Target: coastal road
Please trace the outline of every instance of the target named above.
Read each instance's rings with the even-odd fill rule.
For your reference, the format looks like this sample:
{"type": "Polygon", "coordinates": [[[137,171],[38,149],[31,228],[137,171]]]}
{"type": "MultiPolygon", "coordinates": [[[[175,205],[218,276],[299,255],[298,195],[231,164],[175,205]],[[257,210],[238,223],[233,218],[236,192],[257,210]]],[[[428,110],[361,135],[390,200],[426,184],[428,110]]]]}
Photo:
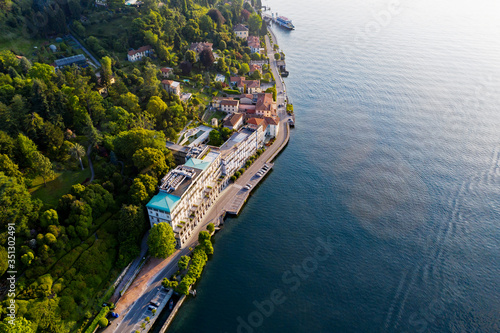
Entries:
{"type": "MultiPolygon", "coordinates": [[[[104,332],[108,333],[117,332],[134,332],[134,328],[137,323],[140,323],[142,314],[155,294],[163,278],[168,277],[177,271],[177,263],[180,257],[190,253],[189,247],[194,248],[197,244],[197,240],[199,232],[205,229],[208,224],[212,222],[216,222],[225,211],[230,207],[239,191],[246,191],[243,187],[247,184],[272,156],[281,149],[287,141],[289,129],[287,122],[289,118],[282,107],[278,112],[280,119],[279,132],[273,145],[267,148],[264,152],[238,179],[235,183],[228,185],[226,189],[222,192],[214,205],[210,207],[204,218],[194,230],[191,237],[184,248],[177,251],[170,257],[164,260],[152,259],[151,263],[145,265],[134,283],[120,300],[124,299],[122,304],[117,304],[117,310],[120,314],[120,318],[113,320],[110,325],[104,332]],[[142,271],[151,273],[143,273],[142,271]]],[[[271,68],[275,77],[278,78],[276,85],[278,96],[278,104],[283,104],[285,95],[284,87],[275,62],[271,61],[271,68]]],[[[268,36],[266,36],[266,41],[269,58],[274,59],[273,53],[268,36]]]]}

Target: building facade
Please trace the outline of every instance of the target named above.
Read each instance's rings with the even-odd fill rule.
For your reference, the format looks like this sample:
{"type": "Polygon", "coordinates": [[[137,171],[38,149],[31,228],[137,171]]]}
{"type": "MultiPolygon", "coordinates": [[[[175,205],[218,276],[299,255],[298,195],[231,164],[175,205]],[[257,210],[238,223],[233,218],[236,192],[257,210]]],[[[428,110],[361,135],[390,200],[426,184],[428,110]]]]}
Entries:
{"type": "Polygon", "coordinates": [[[152,227],[156,224],[162,222],[168,223],[172,226],[177,243],[177,248],[182,248],[190,237],[194,229],[203,218],[209,208],[218,197],[223,188],[223,184],[221,180],[221,155],[217,152],[210,152],[202,159],[191,158],[183,165],[181,165],[172,170],[162,179],[159,193],[152,198],[146,205],[151,226],[152,227]]]}
{"type": "Polygon", "coordinates": [[[148,45],[140,47],[138,50],[130,50],[127,55],[128,61],[133,62],[141,60],[142,58],[147,56],[147,57],[151,56],[154,52],[153,48],[149,45],[148,45]]]}

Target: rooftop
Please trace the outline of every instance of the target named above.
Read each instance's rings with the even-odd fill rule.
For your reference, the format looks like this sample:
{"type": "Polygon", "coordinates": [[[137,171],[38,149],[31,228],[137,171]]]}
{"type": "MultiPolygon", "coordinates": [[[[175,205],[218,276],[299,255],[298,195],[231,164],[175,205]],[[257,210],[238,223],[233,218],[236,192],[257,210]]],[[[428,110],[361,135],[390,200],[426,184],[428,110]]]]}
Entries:
{"type": "Polygon", "coordinates": [[[239,24],[234,27],[234,31],[249,31],[249,29],[245,26],[241,24],[239,24]]]}
{"type": "Polygon", "coordinates": [[[254,130],[247,127],[244,127],[237,132],[232,135],[220,148],[220,151],[223,152],[227,151],[244,141],[251,135],[254,133],[254,130]]]}
{"type": "Polygon", "coordinates": [[[243,114],[239,113],[236,113],[234,114],[224,122],[224,126],[228,126],[232,127],[238,123],[243,117],[243,114]]]}
{"type": "Polygon", "coordinates": [[[151,208],[153,208],[168,212],[169,213],[173,211],[176,205],[177,205],[181,198],[177,196],[164,192],[161,191],[151,199],[146,206],[146,207],[151,208]]]}
{"type": "Polygon", "coordinates": [[[149,45],[145,45],[147,46],[143,46],[136,50],[130,50],[128,53],[128,55],[132,56],[138,53],[144,52],[152,49],[153,48],[149,45]]]}
{"type": "Polygon", "coordinates": [[[189,167],[196,168],[201,170],[205,170],[210,164],[210,162],[209,162],[195,158],[190,158],[184,165],[189,167]]]}

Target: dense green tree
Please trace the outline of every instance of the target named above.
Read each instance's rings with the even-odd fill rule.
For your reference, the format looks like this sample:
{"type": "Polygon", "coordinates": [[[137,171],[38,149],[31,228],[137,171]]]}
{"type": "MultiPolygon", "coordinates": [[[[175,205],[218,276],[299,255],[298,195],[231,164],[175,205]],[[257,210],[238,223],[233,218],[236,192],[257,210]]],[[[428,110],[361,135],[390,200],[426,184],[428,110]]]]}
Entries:
{"type": "Polygon", "coordinates": [[[46,210],[43,214],[41,214],[40,219],[41,227],[46,228],[50,225],[58,225],[59,223],[59,218],[57,213],[58,212],[53,209],[48,209],[50,210],[46,210]]]}
{"type": "Polygon", "coordinates": [[[215,230],[215,227],[213,223],[209,223],[206,228],[207,228],[208,232],[211,234],[213,234],[215,230]]]}
{"type": "Polygon", "coordinates": [[[45,187],[47,180],[51,180],[55,175],[52,164],[48,158],[43,156],[40,152],[36,151],[31,154],[30,158],[32,162],[32,167],[36,175],[41,176],[44,182],[45,187]]]}
{"type": "Polygon", "coordinates": [[[12,177],[8,177],[2,172],[0,172],[0,206],[4,208],[0,210],[0,224],[1,230],[6,230],[6,227],[9,222],[15,222],[17,230],[21,230],[25,228],[29,216],[33,209],[33,204],[29,193],[24,184],[19,179],[12,177]]]}
{"type": "Polygon", "coordinates": [[[166,222],[163,222],[156,224],[151,228],[148,239],[149,252],[153,257],[162,258],[166,258],[170,256],[175,250],[176,241],[174,235],[172,227],[166,222]]]}
{"type": "Polygon", "coordinates": [[[261,29],[262,23],[262,18],[256,13],[255,13],[251,15],[248,20],[249,32],[252,35],[258,35],[261,29]]]}
{"type": "Polygon", "coordinates": [[[192,64],[194,64],[195,63],[197,59],[197,53],[191,50],[187,50],[189,51],[186,51],[184,59],[192,64]]]}
{"type": "Polygon", "coordinates": [[[22,173],[19,170],[18,166],[10,159],[8,155],[4,154],[0,154],[0,171],[4,173],[6,176],[10,177],[14,177],[18,178],[22,177],[22,173]]]}
{"type": "Polygon", "coordinates": [[[220,132],[214,129],[209,134],[209,144],[215,146],[220,146],[222,143],[220,132]]]}
{"type": "Polygon", "coordinates": [[[178,263],[178,266],[180,270],[183,270],[187,269],[189,262],[192,259],[188,256],[181,256],[181,257],[178,263]]]}
{"type": "Polygon", "coordinates": [[[238,71],[239,76],[240,75],[244,75],[247,74],[250,70],[249,65],[247,63],[243,63],[238,71]]]}
{"type": "Polygon", "coordinates": [[[163,132],[141,129],[132,129],[132,130],[119,133],[113,141],[114,149],[118,155],[123,157],[132,163],[132,156],[136,151],[147,147],[165,151],[165,143],[166,139],[163,132]]]}
{"type": "Polygon", "coordinates": [[[18,316],[17,315],[13,326],[9,321],[9,317],[7,317],[1,322],[0,323],[0,333],[33,333],[37,332],[33,329],[33,323],[22,317],[18,316]]]}
{"type": "Polygon", "coordinates": [[[164,153],[157,149],[147,147],[136,151],[133,156],[134,165],[139,169],[141,173],[151,173],[157,177],[166,174],[168,170],[168,166],[166,162],[164,153]]]}
{"type": "Polygon", "coordinates": [[[1,276],[7,271],[8,267],[8,253],[6,249],[2,246],[0,246],[0,276],[1,276]]]}
{"type": "Polygon", "coordinates": [[[118,239],[123,242],[131,238],[134,242],[141,236],[145,229],[145,220],[142,208],[136,205],[123,205],[119,212],[120,222],[120,227],[118,230],[118,239]]]}

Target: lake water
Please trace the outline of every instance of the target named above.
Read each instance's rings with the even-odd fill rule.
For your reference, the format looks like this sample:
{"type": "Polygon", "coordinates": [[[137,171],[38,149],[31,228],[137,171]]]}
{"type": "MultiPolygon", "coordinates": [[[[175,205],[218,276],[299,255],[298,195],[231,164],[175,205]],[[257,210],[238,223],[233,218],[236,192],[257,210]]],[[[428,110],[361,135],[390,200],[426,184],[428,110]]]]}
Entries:
{"type": "Polygon", "coordinates": [[[206,332],[500,332],[500,3],[496,0],[385,1],[381,0],[269,0],[272,11],[292,18],[297,30],[289,32],[275,27],[280,47],[284,50],[290,76],[285,81],[296,111],[296,124],[289,145],[276,161],[275,169],[255,192],[238,218],[228,219],[225,227],[215,238],[215,253],[197,286],[198,296],[186,302],[168,332],[206,332]]]}

